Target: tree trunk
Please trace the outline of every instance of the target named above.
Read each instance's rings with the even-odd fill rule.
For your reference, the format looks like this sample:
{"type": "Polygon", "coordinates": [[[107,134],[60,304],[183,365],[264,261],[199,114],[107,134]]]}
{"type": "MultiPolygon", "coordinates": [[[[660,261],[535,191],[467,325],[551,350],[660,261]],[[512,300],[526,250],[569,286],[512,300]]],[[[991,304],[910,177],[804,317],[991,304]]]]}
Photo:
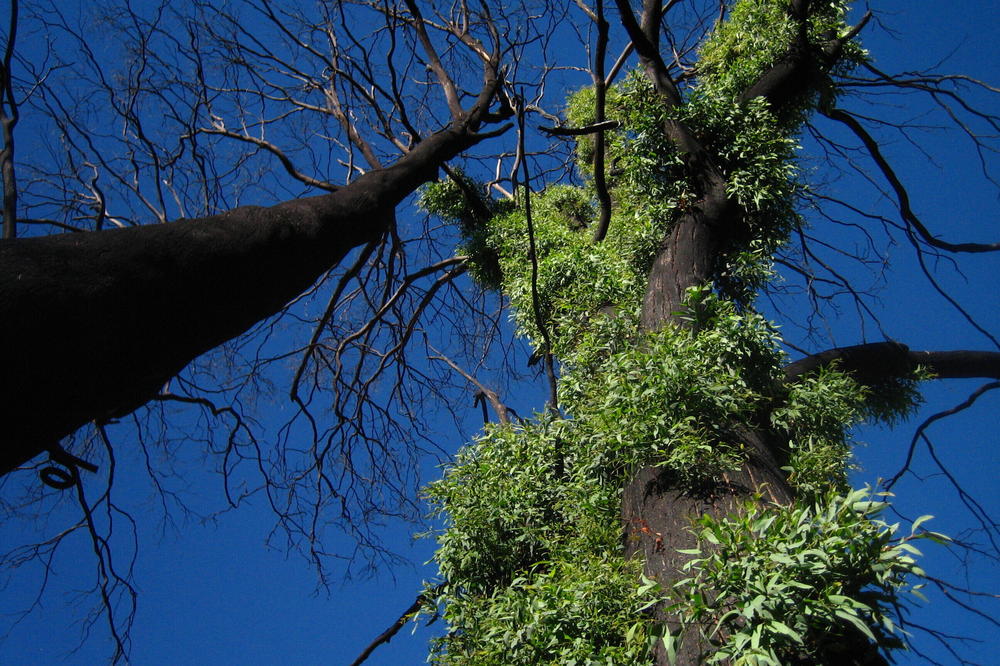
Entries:
{"type": "MultiPolygon", "coordinates": [[[[708,514],[718,517],[734,510],[742,499],[758,494],[774,502],[787,505],[795,496],[781,468],[785,446],[766,428],[767,415],[760,415],[757,424],[725,424],[734,439],[743,445],[748,456],[741,469],[696,492],[679,487],[668,472],[656,467],[643,468],[624,489],[622,507],[627,556],[641,553],[645,560],[645,574],[669,589],[671,583],[683,577],[682,568],[688,557],[675,551],[694,547],[696,540],[689,528],[698,516],[708,514]],[[634,539],[636,523],[662,536],[662,545],[651,539],[634,539]]],[[[653,331],[671,323],[687,327],[689,323],[678,317],[688,288],[711,284],[729,241],[740,234],[744,212],[727,194],[726,179],[701,141],[684,123],[667,119],[662,130],[685,161],[685,176],[700,198],[678,218],[657,254],[650,272],[640,320],[644,331],[653,331]]],[[[799,27],[783,58],[771,65],[737,100],[743,104],[760,97],[767,101],[776,118],[800,104],[816,83],[818,77],[836,62],[844,44],[856,32],[821,44],[811,44],[807,30],[811,7],[809,0],[791,0],[786,11],[799,27]]],[[[628,2],[616,1],[645,73],[666,106],[675,108],[684,102],[660,54],[658,45],[662,2],[646,0],[638,22],[628,2]]],[[[701,664],[706,647],[687,636],[676,655],[678,664],[701,664]]],[[[653,655],[658,666],[670,663],[661,645],[653,655]]],[[[679,625],[660,608],[656,612],[672,631],[679,625]]],[[[867,663],[886,663],[875,653],[876,660],[867,663]]]]}
{"type": "Polygon", "coordinates": [[[86,423],[123,416],[150,400],[164,384],[197,356],[242,333],[277,312],[356,247],[375,241],[392,227],[394,207],[421,184],[437,177],[438,166],[481,139],[463,123],[456,123],[424,140],[389,168],[373,171],[335,193],[286,202],[272,207],[242,207],[218,216],[133,228],[0,241],[0,416],[4,425],[0,455],[0,476],[26,463],[86,423]]]}

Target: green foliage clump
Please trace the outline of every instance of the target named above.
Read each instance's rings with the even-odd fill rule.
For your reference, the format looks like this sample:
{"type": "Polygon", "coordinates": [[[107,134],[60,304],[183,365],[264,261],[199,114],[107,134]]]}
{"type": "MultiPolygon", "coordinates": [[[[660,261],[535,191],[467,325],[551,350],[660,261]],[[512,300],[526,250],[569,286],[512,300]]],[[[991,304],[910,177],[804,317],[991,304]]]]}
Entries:
{"type": "Polygon", "coordinates": [[[640,592],[638,581],[641,562],[625,560],[620,552],[621,533],[616,518],[619,508],[618,484],[605,482],[607,455],[596,439],[580,433],[577,421],[543,417],[527,424],[490,427],[473,445],[461,451],[442,479],[427,486],[426,496],[447,525],[438,536],[439,547],[434,559],[447,583],[434,599],[455,631],[437,642],[432,660],[441,664],[638,664],[647,653],[654,622],[637,611],[650,600],[640,592]]]}
{"type": "MultiPolygon", "coordinates": [[[[595,122],[595,92],[593,86],[586,86],[568,96],[564,114],[567,126],[576,128],[587,127],[595,122]]],[[[576,142],[576,165],[580,173],[588,177],[593,177],[593,160],[595,141],[593,135],[579,136],[576,142]]],[[[607,88],[605,98],[606,116],[612,119],[616,118],[620,104],[620,91],[618,87],[612,86],[607,88]]],[[[616,147],[620,145],[620,134],[612,132],[605,132],[606,149],[617,155],[616,147]]]]}
{"type": "Polygon", "coordinates": [[[487,289],[499,289],[501,284],[500,268],[496,254],[488,242],[490,234],[488,226],[493,217],[507,213],[513,206],[513,202],[494,199],[483,194],[480,187],[470,178],[459,172],[454,179],[448,179],[428,184],[420,192],[418,206],[429,213],[457,225],[463,242],[458,249],[459,254],[469,256],[470,273],[477,282],[487,289]]]}
{"type": "Polygon", "coordinates": [[[771,406],[770,423],[788,442],[788,480],[802,498],[809,498],[825,494],[832,489],[842,492],[849,490],[847,476],[851,468],[852,442],[848,434],[851,427],[866,420],[891,423],[911,412],[921,399],[915,383],[926,375],[919,371],[912,377],[881,382],[874,386],[842,371],[834,364],[799,379],[789,387],[781,403],[771,406]]]}
{"type": "Polygon", "coordinates": [[[864,406],[865,418],[879,422],[894,424],[913,413],[917,407],[922,403],[923,399],[918,387],[920,381],[933,378],[933,374],[927,372],[925,368],[917,367],[911,376],[885,379],[866,384],[867,394],[864,406]]]}
{"type": "Polygon", "coordinates": [[[725,471],[738,468],[744,459],[735,429],[738,424],[745,423],[768,401],[776,383],[780,357],[773,330],[757,313],[738,313],[731,302],[724,301],[703,290],[693,290],[689,303],[699,318],[693,327],[669,326],[644,338],[642,342],[610,355],[598,373],[589,368],[577,373],[570,356],[561,384],[564,407],[615,454],[624,472],[645,464],[655,464],[670,469],[682,485],[693,487],[717,478],[725,471]]]}
{"type": "MultiPolygon", "coordinates": [[[[748,501],[739,512],[720,519],[705,515],[696,522],[700,548],[684,552],[692,556],[684,567],[692,575],[674,584],[675,599],[671,608],[686,626],[697,629],[714,651],[707,663],[749,663],[778,666],[784,663],[825,663],[832,653],[848,657],[862,635],[886,649],[904,646],[892,617],[899,612],[900,594],[908,590],[922,599],[919,585],[910,586],[908,578],[925,575],[912,557],[921,553],[911,544],[916,539],[947,540],[940,534],[917,530],[929,515],[915,521],[908,536],[897,538],[898,524],[889,525],[878,517],[888,504],[873,500],[870,491],[863,489],[841,495],[833,493],[788,507],[763,507],[759,501],[748,501]]],[[[675,649],[675,635],[664,638],[670,651],[675,649]]]]}
{"type": "MultiPolygon", "coordinates": [[[[607,115],[621,124],[606,133],[607,181],[613,203],[610,233],[598,244],[587,230],[598,208],[591,178],[594,140],[584,135],[576,145],[583,186],[554,185],[530,194],[535,252],[531,254],[524,206],[489,199],[466,177],[425,187],[420,205],[458,226],[477,281],[509,298],[518,333],[560,359],[560,417],[550,412],[529,422],[490,427],[425,491],[436,516],[444,521],[435,558],[444,582],[436,601],[451,630],[436,643],[432,660],[441,664],[634,664],[648,659],[651,640],[673,641],[644,609],[656,603],[655,584],[638,585],[641,563],[623,558],[620,489],[641,465],[660,465],[681,490],[704,490],[746,461],[742,443],[748,427],[786,444],[786,471],[799,499],[788,507],[764,507],[756,500],[729,518],[702,517],[697,526],[699,545],[669,602],[674,616],[706,633],[712,662],[779,663],[783,658],[805,663],[852,630],[888,649],[898,647],[890,607],[909,575],[920,575],[909,541],[876,517],[881,507],[847,486],[850,452],[849,428],[865,417],[892,418],[914,402],[913,380],[895,382],[887,397],[833,367],[785,386],[777,332],[751,308],[755,294],[771,277],[772,256],[800,223],[796,210],[795,135],[808,107],[831,97],[829,67],[850,67],[865,56],[853,42],[843,45],[840,65],[819,60],[798,106],[778,117],[763,98],[744,102],[738,98],[770,65],[787,56],[798,35],[786,0],[739,0],[702,48],[696,81],[684,91],[685,103],[668,108],[646,78],[635,73],[607,91],[607,115]],[[686,160],[668,140],[663,128],[678,121],[694,133],[725,180],[739,217],[722,237],[709,283],[689,290],[684,313],[655,333],[640,332],[638,322],[650,267],[665,235],[700,199],[686,160]]],[[[844,1],[816,0],[810,4],[809,44],[819,49],[846,33],[844,1]]],[[[576,128],[593,123],[594,90],[585,88],[570,96],[565,115],[576,128]]]]}
{"type": "Polygon", "coordinates": [[[441,480],[431,483],[425,490],[427,498],[438,514],[443,514],[449,526],[438,538],[439,548],[436,558],[442,576],[451,581],[460,581],[464,591],[470,593],[487,593],[506,584],[516,572],[524,571],[551,555],[551,546],[566,528],[562,521],[554,520],[562,489],[555,479],[555,467],[557,435],[555,427],[544,422],[512,426],[490,426],[473,445],[462,449],[441,480]]]}
{"type": "Polygon", "coordinates": [[[711,39],[707,40],[699,49],[698,70],[700,79],[707,82],[720,95],[734,99],[750,86],[771,66],[786,56],[797,35],[796,23],[790,14],[788,0],[744,0],[733,3],[726,20],[718,24],[711,39]]]}
{"type": "MultiPolygon", "coordinates": [[[[733,4],[726,20],[717,25],[711,38],[702,45],[699,52],[698,71],[699,81],[713,95],[734,100],[751,87],[769,67],[792,56],[798,36],[797,22],[791,15],[788,0],[739,0],[733,4]]],[[[793,128],[801,123],[805,114],[815,103],[816,95],[825,104],[831,103],[836,91],[829,77],[831,71],[846,72],[866,60],[868,54],[852,38],[841,46],[834,62],[827,66],[828,56],[822,51],[851,30],[845,20],[849,4],[843,0],[817,0],[810,3],[806,34],[811,62],[816,63],[808,85],[803,86],[802,99],[796,104],[788,104],[782,110],[782,123],[793,128]]]]}
{"type": "MultiPolygon", "coordinates": [[[[616,104],[608,113],[622,121],[621,129],[609,133],[608,161],[612,166],[609,186],[617,208],[611,225],[616,231],[636,218],[648,221],[650,231],[662,232],[699,202],[698,187],[689,181],[683,159],[663,133],[664,122],[673,121],[683,122],[713,156],[713,162],[727,181],[728,193],[743,210],[737,225],[739,232],[726,235],[727,246],[720,248],[714,278],[721,292],[741,302],[751,303],[754,293],[771,278],[771,257],[800,222],[795,210],[796,168],[793,159],[797,144],[791,133],[798,128],[780,124],[763,98],[744,103],[712,93],[703,83],[695,86],[685,104],[669,109],[656,94],[647,78],[634,71],[617,89],[616,104]]],[[[648,262],[652,256],[639,252],[635,256],[648,262]]],[[[655,239],[647,247],[655,248],[655,239]]]]}
{"type": "Polygon", "coordinates": [[[448,601],[444,615],[452,625],[462,626],[462,631],[437,641],[431,662],[442,665],[511,666],[560,665],[618,665],[642,663],[649,655],[651,622],[639,612],[648,601],[640,592],[637,584],[642,564],[616,557],[589,556],[575,559],[540,563],[531,571],[512,580],[508,586],[494,595],[451,600],[446,595],[442,601],[448,601]]]}
{"type": "Polygon", "coordinates": [[[558,185],[532,196],[533,225],[535,234],[538,301],[537,319],[532,291],[532,263],[525,258],[529,256],[529,244],[523,210],[516,210],[496,218],[490,228],[489,246],[497,253],[503,277],[503,292],[510,300],[518,329],[540,348],[542,337],[537,328],[538,318],[546,326],[553,343],[552,352],[562,358],[571,354],[603,307],[612,305],[625,315],[637,312],[645,282],[645,273],[635,264],[634,251],[647,245],[644,252],[651,257],[657,236],[648,219],[634,218],[615,218],[616,233],[604,242],[595,245],[582,227],[593,215],[590,194],[582,188],[558,185]]]}
{"type": "Polygon", "coordinates": [[[788,437],[790,454],[789,467],[789,482],[805,497],[826,493],[832,488],[842,492],[847,491],[847,477],[851,448],[846,429],[861,421],[868,392],[848,375],[831,368],[823,368],[819,372],[798,381],[790,387],[785,402],[771,411],[771,423],[788,437]]]}

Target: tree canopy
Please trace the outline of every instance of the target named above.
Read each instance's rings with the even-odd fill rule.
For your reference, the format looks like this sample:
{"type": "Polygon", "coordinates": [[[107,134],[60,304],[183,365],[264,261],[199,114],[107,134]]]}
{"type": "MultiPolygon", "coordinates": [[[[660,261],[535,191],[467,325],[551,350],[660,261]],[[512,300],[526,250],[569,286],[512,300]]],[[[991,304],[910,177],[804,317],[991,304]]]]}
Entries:
{"type": "MultiPolygon", "coordinates": [[[[913,613],[927,591],[993,627],[989,568],[999,555],[992,499],[973,487],[991,455],[970,441],[952,443],[965,457],[947,461],[930,429],[991,399],[1000,375],[994,296],[981,287],[996,268],[997,225],[971,208],[977,198],[995,205],[996,88],[976,73],[885,66],[868,39],[884,47],[894,16],[832,0],[749,0],[438,6],[407,2],[102,5],[91,14],[40,3],[12,4],[2,75],[4,220],[0,265],[5,433],[0,482],[9,524],[42,514],[47,525],[2,556],[7,567],[60,572],[59,553],[78,538],[91,549],[96,607],[84,626],[110,636],[116,661],[130,654],[140,578],[135,575],[137,522],[219,519],[230,509],[269,511],[274,523],[267,542],[306,555],[324,587],[340,575],[384,570],[400,560],[387,531],[423,517],[436,540],[435,567],[405,618],[443,617],[448,631],[431,642],[435,663],[882,663],[901,654],[962,656],[962,641],[913,613]],[[855,452],[860,423],[896,425],[897,458],[862,472],[855,452]],[[965,512],[928,524],[935,502],[895,504],[891,492],[919,492],[918,480],[957,498],[965,512]],[[964,395],[908,426],[930,384],[977,378],[964,395]],[[965,563],[965,579],[925,571],[918,555],[935,541],[965,563]],[[900,281],[930,307],[921,314],[878,301],[900,281]],[[149,517],[131,499],[143,477],[159,509],[149,517]],[[935,159],[948,186],[928,191],[935,159]],[[216,503],[199,498],[215,475],[216,503]]],[[[398,625],[374,639],[362,658],[393,636],[398,625]]]]}

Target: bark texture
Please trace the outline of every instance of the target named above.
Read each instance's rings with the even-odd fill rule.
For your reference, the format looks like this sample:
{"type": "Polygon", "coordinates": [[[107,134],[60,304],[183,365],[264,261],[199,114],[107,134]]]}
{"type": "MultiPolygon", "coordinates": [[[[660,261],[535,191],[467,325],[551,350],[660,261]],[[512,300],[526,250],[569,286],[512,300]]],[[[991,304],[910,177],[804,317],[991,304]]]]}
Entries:
{"type": "MultiPolygon", "coordinates": [[[[757,494],[782,505],[791,502],[795,496],[781,468],[786,445],[766,427],[767,416],[762,414],[758,424],[728,424],[732,440],[743,445],[748,457],[740,470],[697,492],[676,485],[669,471],[653,467],[643,468],[624,489],[622,511],[627,555],[640,554],[645,558],[645,574],[669,588],[670,582],[685,577],[681,569],[688,557],[675,551],[695,547],[695,538],[689,530],[695,518],[707,514],[719,517],[733,511],[744,498],[757,494]],[[649,533],[662,535],[662,544],[648,537],[649,533]],[[636,533],[636,525],[648,528],[648,532],[636,533]]],[[[650,272],[641,315],[641,327],[649,332],[669,324],[690,325],[679,317],[687,288],[711,283],[717,272],[721,253],[743,232],[743,210],[728,197],[725,177],[695,135],[679,121],[665,121],[663,130],[685,162],[685,176],[700,198],[679,217],[662,244],[650,272]]],[[[853,35],[819,44],[810,43],[807,26],[810,8],[809,0],[792,0],[787,12],[800,26],[783,59],[775,63],[741,94],[740,103],[764,97],[777,117],[796,109],[837,60],[844,43],[853,35]]],[[[628,2],[618,0],[617,4],[645,72],[666,106],[677,106],[683,101],[656,46],[663,4],[657,0],[646,0],[638,22],[628,2]]],[[[829,663],[886,664],[884,659],[859,633],[858,640],[850,638],[831,650],[829,663]]],[[[702,663],[708,648],[689,635],[681,643],[676,662],[685,666],[702,663]]],[[[657,666],[670,664],[661,645],[653,655],[657,666]]],[[[674,630],[678,624],[661,608],[655,612],[674,630]]]]}
{"type": "Polygon", "coordinates": [[[124,416],[152,398],[164,384],[196,357],[245,331],[280,310],[354,248],[376,240],[392,226],[394,207],[421,184],[436,177],[440,165],[481,139],[464,122],[430,136],[389,168],[372,171],[335,193],[285,202],[272,207],[242,207],[218,216],[133,228],[0,241],[0,413],[4,426],[0,449],[0,475],[22,466],[85,424],[124,416]]]}

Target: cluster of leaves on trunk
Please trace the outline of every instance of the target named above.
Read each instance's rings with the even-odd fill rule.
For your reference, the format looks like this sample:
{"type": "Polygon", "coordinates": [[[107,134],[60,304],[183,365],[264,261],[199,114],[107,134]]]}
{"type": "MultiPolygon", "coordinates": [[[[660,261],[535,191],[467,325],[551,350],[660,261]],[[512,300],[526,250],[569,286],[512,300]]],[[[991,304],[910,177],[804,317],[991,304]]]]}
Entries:
{"type": "MultiPolygon", "coordinates": [[[[751,654],[763,663],[809,656],[835,625],[857,627],[886,650],[903,644],[893,634],[892,605],[908,574],[917,574],[909,544],[876,518],[876,508],[846,484],[850,458],[849,428],[867,415],[888,416],[908,406],[909,394],[894,403],[870,403],[871,391],[832,367],[790,386],[783,384],[778,331],[752,309],[753,294],[771,275],[771,256],[797,224],[794,135],[808,105],[829,92],[820,81],[795,111],[777,118],[762,99],[741,104],[734,95],[782,53],[790,18],[779,0],[744,0],[703,47],[699,76],[684,105],[667,111],[638,74],[608,90],[608,116],[622,121],[607,141],[610,191],[615,204],[610,234],[597,244],[586,228],[596,216],[596,195],[590,186],[555,185],[530,195],[536,255],[531,259],[524,208],[489,203],[471,181],[447,181],[426,188],[421,203],[430,212],[458,222],[467,240],[462,252],[488,264],[476,272],[485,288],[499,288],[510,303],[516,328],[541,350],[544,346],[560,360],[559,415],[549,411],[530,421],[489,426],[425,492],[443,525],[436,557],[443,583],[435,599],[451,630],[434,645],[432,660],[441,664],[641,664],[656,640],[673,648],[672,637],[642,611],[665,597],[684,622],[703,629],[718,661],[751,654]],[[746,455],[736,430],[747,423],[764,425],[787,441],[787,471],[799,499],[790,507],[751,502],[738,514],[693,525],[703,546],[692,552],[686,580],[642,584],[640,562],[624,559],[620,504],[622,487],[640,466],[655,464],[670,471],[682,486],[695,490],[740,467],[746,455]],[[721,249],[712,284],[688,290],[689,321],[641,333],[639,316],[647,275],[662,237],[696,199],[677,153],[663,136],[663,121],[671,116],[684,121],[713,152],[744,215],[745,231],[721,249]],[[713,599],[700,593],[703,589],[719,590],[713,599]]],[[[810,29],[820,34],[844,32],[842,2],[827,2],[817,12],[810,29]]],[[[593,94],[586,88],[570,98],[566,116],[573,126],[592,120],[593,94]]],[[[586,136],[578,142],[579,169],[586,179],[593,144],[586,136]]],[[[844,50],[848,62],[864,56],[854,45],[844,50]]]]}
{"type": "MultiPolygon", "coordinates": [[[[844,638],[830,627],[851,626],[885,649],[905,647],[892,617],[905,590],[923,599],[919,584],[911,586],[907,579],[924,575],[913,557],[921,554],[910,542],[919,539],[945,540],[941,534],[916,530],[930,515],[915,520],[908,537],[896,538],[898,524],[889,525],[877,517],[888,504],[873,500],[867,488],[841,495],[832,492],[781,510],[763,507],[759,500],[746,502],[741,512],[722,520],[702,515],[697,524],[700,547],[684,552],[692,556],[685,567],[693,575],[674,583],[675,606],[690,625],[710,628],[707,637],[719,647],[708,663],[732,662],[779,666],[793,656],[796,663],[827,663],[832,643],[844,638]]],[[[666,637],[668,652],[674,648],[672,635],[666,637]]]]}

